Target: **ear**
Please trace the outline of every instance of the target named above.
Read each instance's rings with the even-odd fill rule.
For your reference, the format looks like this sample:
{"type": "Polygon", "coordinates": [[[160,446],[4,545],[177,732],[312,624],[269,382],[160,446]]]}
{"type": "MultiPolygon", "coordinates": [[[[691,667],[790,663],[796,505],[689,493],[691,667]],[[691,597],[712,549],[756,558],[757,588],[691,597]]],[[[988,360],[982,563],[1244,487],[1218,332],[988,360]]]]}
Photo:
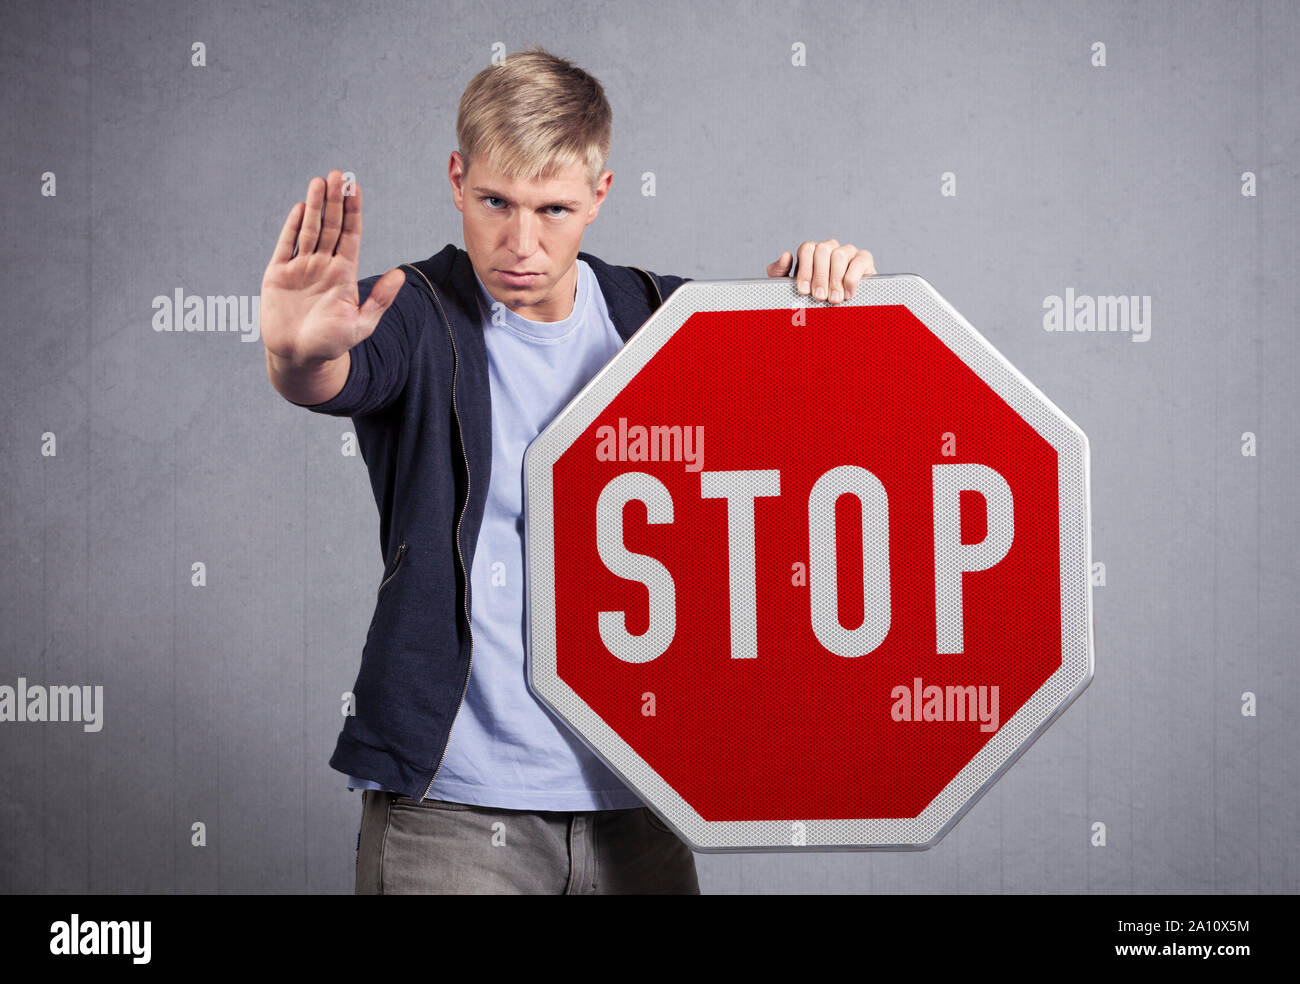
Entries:
{"type": "Polygon", "coordinates": [[[584,224],[589,225],[595,220],[600,208],[607,196],[612,182],[612,171],[606,170],[600,174],[597,180],[593,205],[590,208],[584,224]]]}
{"type": "Polygon", "coordinates": [[[452,189],[454,206],[463,213],[464,199],[464,183],[467,172],[467,167],[459,151],[451,151],[448,167],[448,176],[452,189]]]}

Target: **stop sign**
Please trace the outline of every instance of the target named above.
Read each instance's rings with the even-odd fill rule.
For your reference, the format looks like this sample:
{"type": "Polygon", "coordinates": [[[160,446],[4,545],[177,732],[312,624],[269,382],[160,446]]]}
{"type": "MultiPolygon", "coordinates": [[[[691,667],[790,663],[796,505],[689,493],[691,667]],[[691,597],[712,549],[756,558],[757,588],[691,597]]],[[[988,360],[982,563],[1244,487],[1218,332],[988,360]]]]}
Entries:
{"type": "Polygon", "coordinates": [[[697,850],[930,847],[1086,686],[1092,677],[1087,438],[919,276],[876,276],[863,279],[850,303],[833,306],[804,297],[785,279],[684,283],[533,443],[524,457],[530,684],[534,692],[697,850]]]}

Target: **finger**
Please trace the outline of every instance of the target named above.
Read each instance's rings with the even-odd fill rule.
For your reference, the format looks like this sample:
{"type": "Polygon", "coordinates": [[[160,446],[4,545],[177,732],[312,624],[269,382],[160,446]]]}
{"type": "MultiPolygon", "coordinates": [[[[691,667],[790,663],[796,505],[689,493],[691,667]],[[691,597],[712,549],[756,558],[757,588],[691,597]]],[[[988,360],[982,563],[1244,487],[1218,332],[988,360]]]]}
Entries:
{"type": "Polygon", "coordinates": [[[797,287],[798,293],[809,294],[811,290],[811,275],[813,267],[813,257],[817,243],[810,241],[804,241],[798,248],[798,261],[796,273],[798,277],[797,287]]]}
{"type": "Polygon", "coordinates": [[[828,284],[831,259],[833,251],[839,244],[836,239],[828,239],[817,244],[813,254],[812,275],[812,295],[819,300],[825,300],[828,295],[828,284]]]}
{"type": "Polygon", "coordinates": [[[306,211],[297,242],[299,256],[307,255],[315,251],[319,235],[321,220],[320,214],[326,184],[318,176],[310,180],[306,201],[306,211]]]}
{"type": "Polygon", "coordinates": [[[359,254],[362,231],[362,195],[360,182],[353,182],[353,195],[343,198],[343,211],[342,228],[336,255],[343,257],[355,266],[359,264],[359,254]]]}
{"type": "Polygon", "coordinates": [[[839,303],[844,298],[843,287],[843,280],[850,263],[858,251],[852,244],[845,244],[834,249],[831,254],[828,282],[829,293],[828,300],[833,303],[839,303]]]}
{"type": "Polygon", "coordinates": [[[854,295],[856,288],[862,277],[877,275],[872,254],[865,250],[860,250],[850,263],[844,277],[845,300],[851,299],[854,295]]]}
{"type": "Polygon", "coordinates": [[[332,256],[336,251],[342,222],[344,203],[342,192],[343,181],[341,171],[330,171],[326,179],[326,190],[323,226],[317,250],[332,256]]]}
{"type": "Polygon", "coordinates": [[[292,258],[295,245],[298,237],[302,214],[303,202],[297,202],[292,208],[281,230],[271,261],[272,263],[281,262],[286,262],[292,258]]]}
{"type": "Polygon", "coordinates": [[[793,255],[789,252],[783,252],[780,258],[767,266],[766,271],[766,275],[770,278],[777,278],[789,275],[791,265],[793,261],[793,255]]]}

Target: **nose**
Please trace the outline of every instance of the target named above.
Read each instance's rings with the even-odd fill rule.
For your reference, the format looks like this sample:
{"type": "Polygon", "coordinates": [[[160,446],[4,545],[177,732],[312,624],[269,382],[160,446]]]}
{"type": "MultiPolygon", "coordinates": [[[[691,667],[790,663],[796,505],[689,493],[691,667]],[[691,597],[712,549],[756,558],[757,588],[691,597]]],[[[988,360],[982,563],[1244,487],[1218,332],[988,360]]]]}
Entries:
{"type": "Polygon", "coordinates": [[[537,245],[536,218],[529,209],[520,208],[516,210],[509,224],[509,231],[508,248],[518,257],[522,259],[532,255],[536,251],[537,245]]]}

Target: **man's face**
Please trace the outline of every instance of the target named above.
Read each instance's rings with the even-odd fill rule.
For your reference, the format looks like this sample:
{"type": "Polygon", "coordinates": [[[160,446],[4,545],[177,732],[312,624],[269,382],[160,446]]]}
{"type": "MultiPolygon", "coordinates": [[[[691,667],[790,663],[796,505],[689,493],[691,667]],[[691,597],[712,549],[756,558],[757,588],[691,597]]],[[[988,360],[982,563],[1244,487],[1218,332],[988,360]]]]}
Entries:
{"type": "Polygon", "coordinates": [[[595,220],[612,181],[612,171],[602,171],[593,194],[584,164],[576,163],[545,179],[525,181],[506,180],[490,160],[474,160],[467,176],[459,151],[451,152],[449,174],[455,206],[462,212],[464,241],[475,270],[492,297],[526,319],[544,322],[561,321],[572,313],[577,277],[576,260],[585,227],[595,220]]]}

